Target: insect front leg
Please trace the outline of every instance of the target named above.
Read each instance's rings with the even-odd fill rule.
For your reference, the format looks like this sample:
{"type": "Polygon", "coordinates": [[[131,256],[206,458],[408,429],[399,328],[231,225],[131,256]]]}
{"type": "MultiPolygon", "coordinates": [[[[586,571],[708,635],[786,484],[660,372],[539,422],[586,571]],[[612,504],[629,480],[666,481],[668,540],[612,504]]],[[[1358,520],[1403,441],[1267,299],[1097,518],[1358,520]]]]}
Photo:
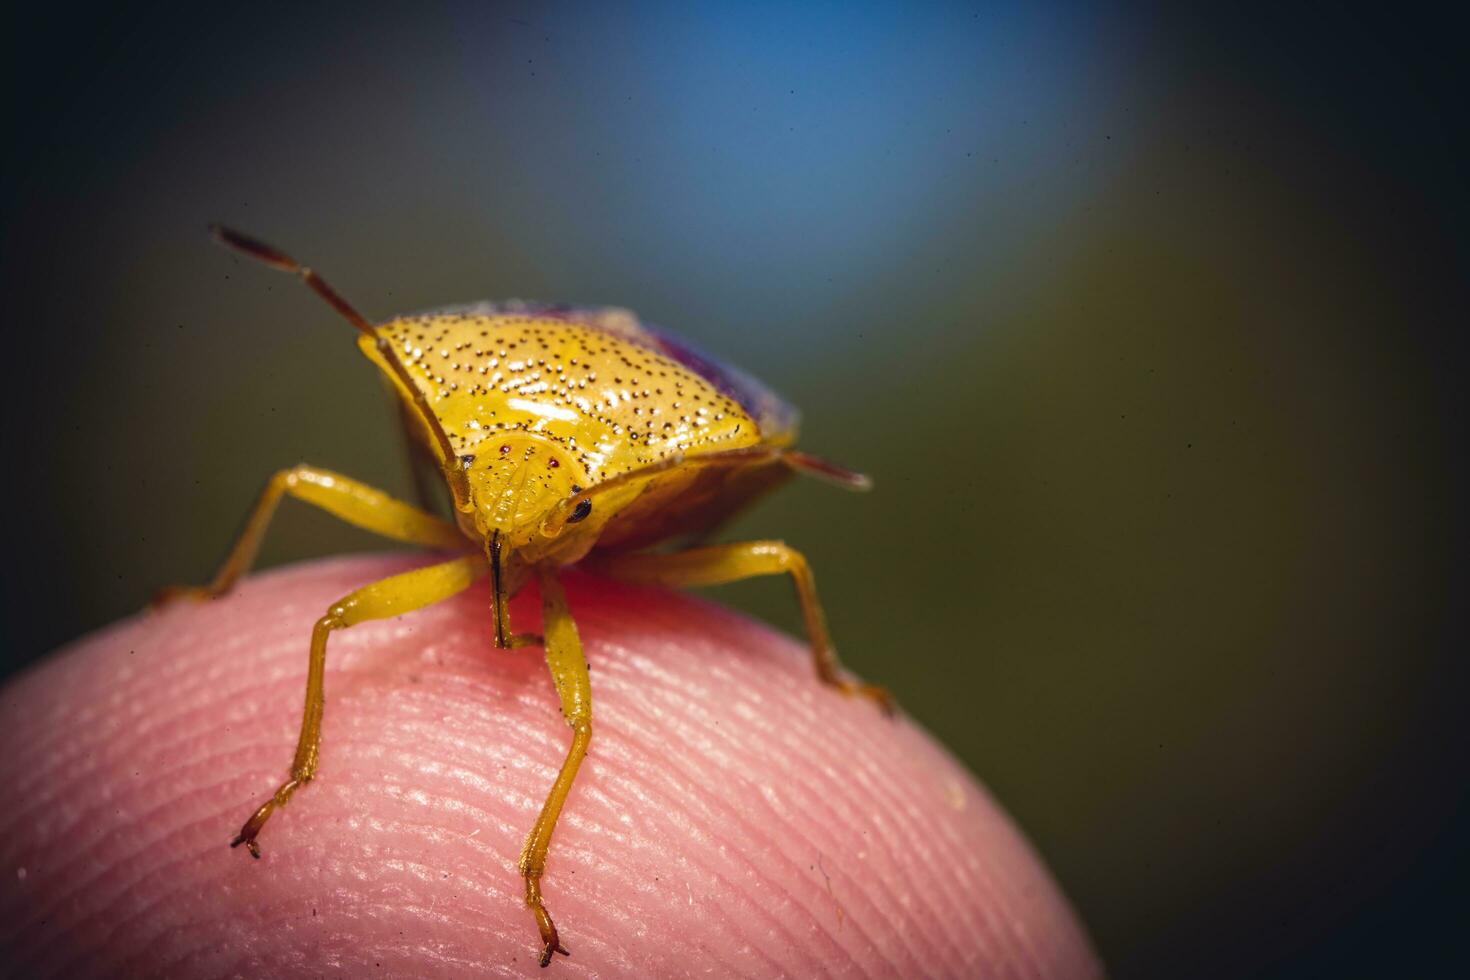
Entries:
{"type": "Polygon", "coordinates": [[[276,472],[270,479],[246,519],[245,526],[213,580],[203,587],[167,587],[155,597],[154,605],[161,605],[178,598],[213,598],[228,592],[252,565],[266,531],[283,495],[289,495],[319,508],[351,524],[388,538],[438,549],[462,550],[468,546],[467,539],[456,527],[368,485],[339,474],[305,464],[276,472]]]}
{"type": "Polygon", "coordinates": [[[387,578],[357,590],[332,605],[313,628],[303,718],[289,777],[247,820],[229,846],[245,845],[254,858],[261,856],[256,837],[273,812],[286,804],[296,790],[314,778],[318,764],[324,703],[324,671],[329,633],[369,620],[388,618],[429,606],[457,594],[488,571],[485,560],[477,553],[387,578]]]}
{"type": "Polygon", "coordinates": [[[685,587],[719,585],[765,575],[789,575],[794,583],[818,679],[846,694],[860,696],[874,701],[885,713],[892,713],[895,707],[891,696],[883,687],[851,681],[842,675],[839,661],[829,637],[825,617],[817,597],[813,573],[803,555],[780,541],[758,541],[702,547],[681,552],[621,555],[596,558],[586,564],[616,579],[639,584],[685,587]]]}
{"type": "Polygon", "coordinates": [[[553,832],[560,813],[590,744],[592,712],[589,674],[578,633],[561,586],[552,570],[541,570],[539,574],[543,606],[543,624],[546,658],[561,704],[562,713],[573,733],[568,753],[540,813],[523,846],[519,868],[525,884],[525,901],[535,917],[542,941],[540,966],[547,967],[554,953],[570,954],[560,943],[556,928],[543,902],[540,885],[553,832]]]}

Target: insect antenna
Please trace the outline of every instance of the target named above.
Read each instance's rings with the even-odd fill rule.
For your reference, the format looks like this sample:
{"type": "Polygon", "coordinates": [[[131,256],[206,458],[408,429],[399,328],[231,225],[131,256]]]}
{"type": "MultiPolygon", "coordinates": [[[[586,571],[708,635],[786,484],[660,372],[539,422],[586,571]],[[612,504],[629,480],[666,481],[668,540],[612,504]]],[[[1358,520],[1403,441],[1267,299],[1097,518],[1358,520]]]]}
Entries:
{"type": "Polygon", "coordinates": [[[866,491],[872,489],[872,479],[866,475],[830,461],[801,451],[788,449],[782,452],[783,461],[797,471],[805,473],[841,488],[856,491],[866,491]]]}
{"type": "Polygon", "coordinates": [[[378,332],[372,324],[344,299],[316,272],[277,249],[249,236],[218,224],[211,224],[208,229],[217,241],[274,269],[297,276],[340,315],[359,331],[372,339],[376,350],[409,395],[440,450],[444,473],[457,507],[464,508],[469,502],[468,481],[457,459],[447,434],[389,340],[378,332]]]}

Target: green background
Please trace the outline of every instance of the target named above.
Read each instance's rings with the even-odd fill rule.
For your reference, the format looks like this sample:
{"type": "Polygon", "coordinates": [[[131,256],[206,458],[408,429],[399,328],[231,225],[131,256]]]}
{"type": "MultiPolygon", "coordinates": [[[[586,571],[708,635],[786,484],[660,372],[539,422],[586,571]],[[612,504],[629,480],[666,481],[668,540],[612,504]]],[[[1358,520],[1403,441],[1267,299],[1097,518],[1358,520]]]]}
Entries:
{"type": "MultiPolygon", "coordinates": [[[[7,485],[4,649],[9,670],[142,605],[157,584],[206,577],[268,472],[304,459],[403,493],[409,488],[388,404],[348,330],[302,289],[208,244],[204,223],[224,219],[310,261],[370,317],[489,297],[626,305],[764,378],[804,410],[803,447],[872,473],[877,490],[862,497],[799,481],[746,517],[731,534],[785,537],[811,557],[845,661],[892,691],[988,784],[1043,852],[1117,975],[1234,976],[1393,971],[1407,956],[1443,966],[1465,921],[1463,665],[1449,634],[1464,584],[1452,550],[1460,528],[1458,334],[1464,323],[1465,162],[1452,124],[1458,67],[1445,26],[1339,10],[1328,22],[1240,11],[1174,17],[1101,7],[663,7],[575,8],[449,4],[379,15],[352,9],[18,15],[12,44],[3,252],[7,485]]],[[[286,506],[263,551],[265,565],[383,545],[300,507],[286,506]]],[[[796,630],[787,587],[766,581],[720,590],[726,600],[796,630]]]]}

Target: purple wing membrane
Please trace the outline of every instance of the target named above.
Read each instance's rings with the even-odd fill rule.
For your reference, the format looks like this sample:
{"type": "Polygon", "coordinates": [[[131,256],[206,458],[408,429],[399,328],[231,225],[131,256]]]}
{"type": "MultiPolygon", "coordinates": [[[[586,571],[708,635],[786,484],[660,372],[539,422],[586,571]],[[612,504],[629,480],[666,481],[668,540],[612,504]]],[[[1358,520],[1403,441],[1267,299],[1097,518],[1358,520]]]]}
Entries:
{"type": "Polygon", "coordinates": [[[739,368],[720,362],[666,331],[651,327],[643,327],[655,342],[656,349],[695,372],[737,403],[758,423],[765,441],[783,443],[794,441],[799,420],[798,411],[764,384],[739,368]]]}

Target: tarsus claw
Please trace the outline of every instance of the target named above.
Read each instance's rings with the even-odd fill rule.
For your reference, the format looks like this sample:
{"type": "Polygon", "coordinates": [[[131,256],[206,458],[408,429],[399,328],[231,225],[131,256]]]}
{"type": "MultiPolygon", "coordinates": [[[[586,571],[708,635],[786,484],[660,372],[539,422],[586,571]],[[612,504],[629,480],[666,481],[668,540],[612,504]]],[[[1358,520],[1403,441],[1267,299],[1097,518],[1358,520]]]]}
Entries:
{"type": "Polygon", "coordinates": [[[260,859],[260,849],[257,841],[252,838],[247,838],[243,832],[235,837],[230,843],[230,847],[234,848],[244,844],[254,859],[260,859]]]}
{"type": "Polygon", "coordinates": [[[555,952],[566,956],[570,956],[569,951],[565,947],[560,944],[559,940],[554,937],[551,941],[544,943],[539,965],[543,968],[548,967],[555,952]]]}
{"type": "Polygon", "coordinates": [[[891,694],[883,687],[875,685],[844,680],[837,682],[838,689],[846,695],[863,697],[875,703],[882,714],[890,718],[894,717],[897,713],[897,703],[891,694]]]}

